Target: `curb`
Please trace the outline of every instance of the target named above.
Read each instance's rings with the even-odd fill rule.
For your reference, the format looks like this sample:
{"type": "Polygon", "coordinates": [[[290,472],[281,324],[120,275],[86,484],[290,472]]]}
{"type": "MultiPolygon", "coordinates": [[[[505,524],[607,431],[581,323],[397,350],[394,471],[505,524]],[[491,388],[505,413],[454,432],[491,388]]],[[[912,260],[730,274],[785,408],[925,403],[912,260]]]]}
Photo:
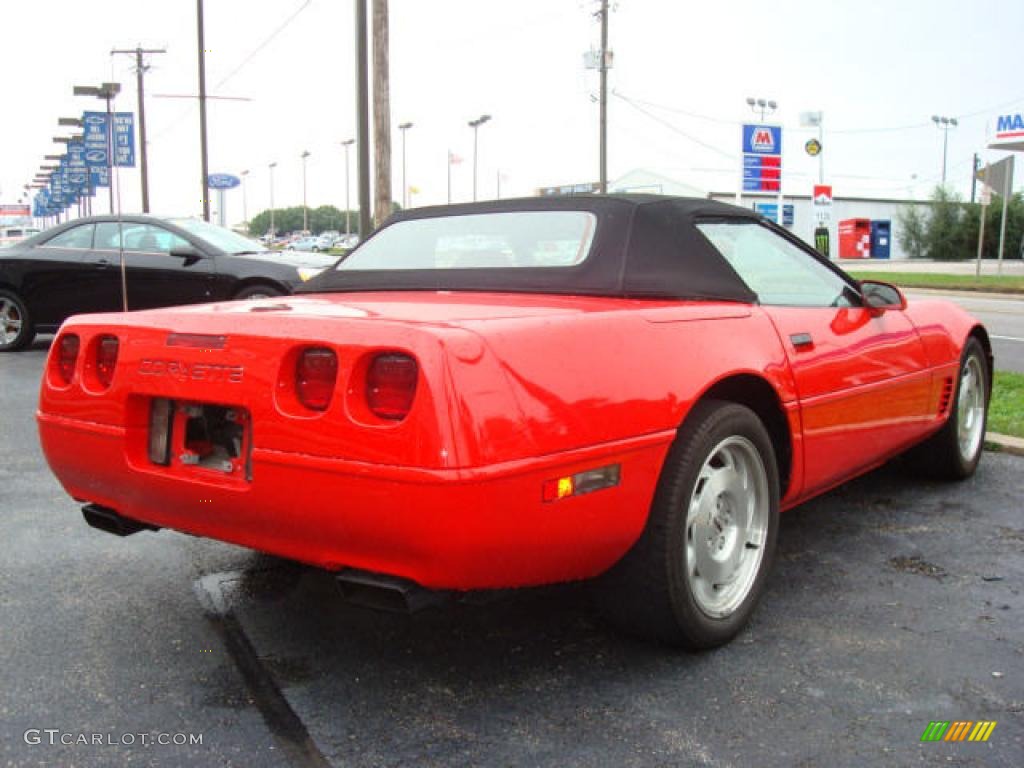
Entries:
{"type": "Polygon", "coordinates": [[[987,432],[985,436],[985,441],[994,445],[1001,452],[1012,454],[1019,456],[1024,456],[1024,439],[992,432],[987,432]]]}

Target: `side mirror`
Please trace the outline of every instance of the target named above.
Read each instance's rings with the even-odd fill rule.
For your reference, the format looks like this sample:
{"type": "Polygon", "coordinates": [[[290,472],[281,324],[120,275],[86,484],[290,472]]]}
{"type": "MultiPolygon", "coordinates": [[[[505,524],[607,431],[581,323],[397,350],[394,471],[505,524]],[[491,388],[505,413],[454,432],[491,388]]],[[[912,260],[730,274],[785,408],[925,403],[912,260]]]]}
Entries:
{"type": "Polygon", "coordinates": [[[203,254],[191,245],[185,245],[173,248],[168,252],[171,256],[193,261],[203,258],[203,254]]]}
{"type": "Polygon", "coordinates": [[[860,282],[860,287],[864,305],[877,315],[887,310],[904,310],[907,306],[906,298],[897,286],[888,283],[872,280],[865,280],[860,282]]]}

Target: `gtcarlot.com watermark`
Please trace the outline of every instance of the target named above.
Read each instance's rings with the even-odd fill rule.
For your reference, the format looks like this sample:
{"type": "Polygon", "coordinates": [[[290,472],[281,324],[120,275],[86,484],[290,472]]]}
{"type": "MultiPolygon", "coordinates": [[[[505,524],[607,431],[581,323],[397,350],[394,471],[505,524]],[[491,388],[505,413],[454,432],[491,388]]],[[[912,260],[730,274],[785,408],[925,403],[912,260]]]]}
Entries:
{"type": "Polygon", "coordinates": [[[164,732],[148,733],[115,733],[111,732],[99,733],[73,732],[50,728],[29,728],[23,734],[24,743],[31,746],[45,745],[52,746],[62,745],[69,746],[194,746],[203,744],[203,733],[168,733],[164,732]]]}

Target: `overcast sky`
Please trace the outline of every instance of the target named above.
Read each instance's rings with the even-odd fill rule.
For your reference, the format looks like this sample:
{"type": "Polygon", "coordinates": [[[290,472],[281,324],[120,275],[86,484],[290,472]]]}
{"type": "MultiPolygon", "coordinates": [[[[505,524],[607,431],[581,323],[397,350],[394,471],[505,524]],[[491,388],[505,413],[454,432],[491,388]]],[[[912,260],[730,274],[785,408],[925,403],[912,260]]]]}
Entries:
{"type": "MultiPolygon", "coordinates": [[[[610,18],[610,44],[615,56],[611,77],[609,174],[612,179],[636,168],[649,169],[703,190],[730,191],[736,187],[741,121],[751,117],[744,98],[755,95],[778,101],[776,120],[785,126],[784,192],[809,195],[818,165],[802,151],[810,132],[799,127],[800,111],[824,110],[825,177],[838,195],[925,196],[941,174],[942,134],[930,121],[931,114],[956,116],[961,124],[949,134],[948,179],[967,197],[973,151],[994,160],[1001,154],[985,152],[986,137],[1000,112],[1024,111],[1024,86],[1019,65],[1024,19],[1022,0],[855,0],[753,2],[749,0],[617,0],[610,18]]],[[[451,168],[454,201],[471,196],[472,134],[467,121],[488,112],[494,119],[479,129],[480,197],[494,197],[500,173],[502,196],[533,194],[537,187],[598,179],[597,74],[583,68],[583,52],[598,45],[597,3],[587,0],[391,0],[391,121],[415,123],[407,135],[407,182],[418,189],[413,205],[445,202],[448,149],[466,161],[451,168]]],[[[51,137],[67,133],[56,121],[99,106],[98,100],[71,96],[74,84],[123,83],[117,110],[137,109],[132,61],[109,53],[112,48],[164,47],[146,78],[152,210],[190,215],[201,211],[197,109],[194,100],[162,97],[197,92],[195,0],[4,0],[0,17],[4,33],[0,57],[7,93],[0,128],[0,202],[15,203],[46,155],[60,152],[51,137]]],[[[236,174],[248,169],[248,217],[269,206],[269,163],[275,160],[275,202],[279,207],[302,204],[301,153],[308,149],[308,203],[345,205],[344,156],[340,141],[355,135],[352,0],[205,0],[208,93],[250,99],[209,102],[210,171],[236,174]]],[[[140,210],[138,168],[121,171],[123,210],[140,210]]],[[[394,197],[401,200],[401,136],[393,133],[394,197]]],[[[242,192],[228,192],[228,221],[242,220],[242,192]]],[[[355,156],[352,152],[352,194],[355,198],[355,156]]]]}

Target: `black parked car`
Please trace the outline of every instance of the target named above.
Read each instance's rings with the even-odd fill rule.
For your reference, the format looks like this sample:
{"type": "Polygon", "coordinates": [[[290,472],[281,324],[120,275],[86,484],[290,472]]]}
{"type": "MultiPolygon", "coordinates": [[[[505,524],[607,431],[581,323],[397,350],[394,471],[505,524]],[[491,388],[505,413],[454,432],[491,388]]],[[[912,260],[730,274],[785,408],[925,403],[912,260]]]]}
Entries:
{"type": "Polygon", "coordinates": [[[233,299],[260,298],[286,294],[320,270],[336,262],[338,257],[308,253],[283,253],[268,251],[258,242],[198,219],[128,215],[120,217],[100,216],[77,219],[0,250],[0,351],[16,350],[29,344],[37,332],[52,332],[72,314],[122,310],[121,269],[121,242],[126,266],[127,302],[129,310],[233,299]]]}

